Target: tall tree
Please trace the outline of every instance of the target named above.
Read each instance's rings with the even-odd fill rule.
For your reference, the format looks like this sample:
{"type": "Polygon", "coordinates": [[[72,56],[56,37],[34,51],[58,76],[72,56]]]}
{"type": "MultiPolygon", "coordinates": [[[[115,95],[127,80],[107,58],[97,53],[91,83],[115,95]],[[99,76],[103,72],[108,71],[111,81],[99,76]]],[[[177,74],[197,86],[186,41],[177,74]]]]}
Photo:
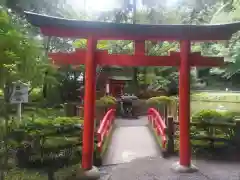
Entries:
{"type": "Polygon", "coordinates": [[[28,26],[24,25],[21,18],[10,12],[2,8],[0,10],[0,24],[1,28],[0,39],[1,39],[0,44],[0,82],[1,88],[9,84],[14,81],[19,80],[23,81],[27,83],[32,87],[41,86],[43,83],[44,74],[47,69],[51,69],[51,66],[49,66],[48,60],[45,58],[41,41],[32,36],[32,38],[28,32],[28,26]]]}

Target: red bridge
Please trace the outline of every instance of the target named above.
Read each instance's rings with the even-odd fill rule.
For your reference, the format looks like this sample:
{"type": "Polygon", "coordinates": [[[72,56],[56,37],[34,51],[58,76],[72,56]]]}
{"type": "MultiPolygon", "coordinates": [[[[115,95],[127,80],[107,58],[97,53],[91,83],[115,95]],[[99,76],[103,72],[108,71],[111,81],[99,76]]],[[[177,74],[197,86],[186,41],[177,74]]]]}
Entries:
{"type": "Polygon", "coordinates": [[[103,158],[102,164],[105,165],[119,164],[120,163],[128,162],[134,159],[144,157],[155,157],[161,155],[161,152],[164,153],[166,152],[166,147],[167,137],[165,133],[167,128],[164,121],[158,112],[154,109],[150,108],[148,112],[148,116],[144,116],[137,119],[123,119],[115,118],[115,109],[110,109],[105,115],[97,132],[98,140],[98,146],[97,144],[99,154],[101,154],[103,158]],[[161,139],[160,145],[156,140],[161,139]]]}

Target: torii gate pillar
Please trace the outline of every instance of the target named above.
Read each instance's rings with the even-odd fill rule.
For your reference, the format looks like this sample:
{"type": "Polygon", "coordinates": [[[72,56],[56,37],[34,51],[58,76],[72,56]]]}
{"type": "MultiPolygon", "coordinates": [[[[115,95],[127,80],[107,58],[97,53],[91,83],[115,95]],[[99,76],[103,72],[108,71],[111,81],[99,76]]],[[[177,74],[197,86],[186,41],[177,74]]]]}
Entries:
{"type": "Polygon", "coordinates": [[[96,72],[96,64],[94,54],[95,56],[95,51],[97,43],[97,42],[93,37],[89,37],[87,41],[87,46],[86,61],[85,66],[86,64],[85,77],[85,86],[84,107],[84,124],[83,139],[82,160],[82,168],[85,170],[91,170],[92,168],[93,157],[94,145],[94,128],[95,98],[95,94],[96,84],[95,80],[96,72]]]}
{"type": "Polygon", "coordinates": [[[189,123],[190,125],[190,67],[189,56],[191,49],[190,51],[191,46],[190,41],[181,41],[180,44],[180,55],[181,59],[180,63],[179,80],[179,100],[180,106],[179,104],[180,131],[180,165],[186,166],[190,166],[191,153],[190,146],[189,127],[190,129],[189,123]]]}
{"type": "Polygon", "coordinates": [[[180,134],[179,141],[180,139],[179,152],[180,161],[173,167],[175,171],[182,172],[192,172],[197,171],[197,168],[191,164],[191,153],[190,132],[190,58],[189,58],[191,51],[191,42],[188,40],[183,40],[185,41],[180,41],[180,55],[181,61],[180,59],[179,78],[179,122],[180,134]]]}

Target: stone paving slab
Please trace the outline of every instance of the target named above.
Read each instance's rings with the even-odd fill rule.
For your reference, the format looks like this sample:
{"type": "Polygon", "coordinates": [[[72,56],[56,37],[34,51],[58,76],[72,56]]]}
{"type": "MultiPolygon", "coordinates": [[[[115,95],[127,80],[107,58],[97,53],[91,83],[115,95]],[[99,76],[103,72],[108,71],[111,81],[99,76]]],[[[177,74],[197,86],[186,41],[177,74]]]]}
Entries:
{"type": "Polygon", "coordinates": [[[240,180],[240,162],[223,162],[213,161],[201,160],[193,161],[193,164],[199,168],[199,171],[195,173],[184,174],[178,173],[173,172],[171,168],[173,164],[177,162],[178,158],[164,159],[160,157],[141,158],[136,159],[128,163],[118,165],[113,169],[109,169],[108,176],[108,180],[240,180]]]}

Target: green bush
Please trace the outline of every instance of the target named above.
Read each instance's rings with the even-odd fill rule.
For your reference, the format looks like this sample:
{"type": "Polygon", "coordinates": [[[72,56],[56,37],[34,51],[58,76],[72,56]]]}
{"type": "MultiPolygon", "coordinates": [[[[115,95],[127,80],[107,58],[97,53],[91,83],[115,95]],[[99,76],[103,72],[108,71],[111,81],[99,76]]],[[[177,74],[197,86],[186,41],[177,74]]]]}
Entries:
{"type": "Polygon", "coordinates": [[[59,118],[55,118],[53,123],[63,125],[79,124],[83,124],[83,120],[78,117],[57,117],[59,118]]]}
{"type": "Polygon", "coordinates": [[[171,104],[175,102],[175,99],[171,97],[164,96],[160,96],[158,97],[153,97],[147,100],[146,103],[151,106],[158,106],[164,104],[170,105],[171,104]]]}
{"type": "Polygon", "coordinates": [[[31,93],[29,95],[29,101],[32,102],[38,102],[42,100],[43,99],[42,92],[41,88],[36,88],[34,89],[33,89],[31,93]]]}
{"type": "Polygon", "coordinates": [[[41,167],[54,161],[55,161],[55,157],[60,160],[75,158],[74,163],[75,161],[79,162],[79,158],[81,157],[81,148],[82,140],[81,131],[83,130],[83,126],[79,126],[79,124],[83,124],[83,120],[78,117],[68,118],[70,117],[59,117],[52,119],[44,119],[40,118],[31,120],[26,120],[21,123],[18,128],[14,129],[8,136],[8,143],[9,147],[17,150],[17,163],[27,163],[24,165],[18,164],[20,167],[31,166],[33,165],[35,168],[35,165],[41,167]],[[34,157],[34,160],[29,159],[29,157],[34,157]],[[59,155],[64,152],[64,156],[59,155]],[[41,161],[42,158],[45,161],[41,161]]]}
{"type": "Polygon", "coordinates": [[[99,101],[101,102],[99,103],[101,103],[107,107],[109,107],[117,104],[117,101],[115,97],[109,96],[105,96],[101,97],[99,101]]]}
{"type": "Polygon", "coordinates": [[[232,127],[227,125],[229,124],[233,124],[234,122],[234,113],[230,112],[219,112],[215,110],[203,110],[197,113],[192,116],[192,122],[196,122],[200,123],[196,126],[192,126],[191,129],[192,135],[202,135],[204,134],[208,136],[213,137],[213,136],[218,137],[232,139],[235,134],[235,129],[232,127]],[[223,124],[227,126],[220,125],[223,124]],[[211,126],[208,124],[212,124],[211,126]]]}
{"type": "Polygon", "coordinates": [[[235,102],[237,102],[235,103],[240,102],[240,98],[239,93],[229,92],[220,92],[222,93],[216,92],[196,92],[191,94],[191,100],[196,101],[203,101],[220,102],[218,101],[223,102],[231,102],[231,103],[235,102]]]}
{"type": "Polygon", "coordinates": [[[96,107],[105,107],[106,106],[104,102],[105,101],[100,100],[96,100],[96,107]]]}
{"type": "Polygon", "coordinates": [[[229,123],[234,122],[234,113],[230,112],[219,112],[216,110],[203,110],[196,113],[192,116],[192,120],[193,122],[197,122],[214,123],[229,123]]]}
{"type": "Polygon", "coordinates": [[[53,127],[57,125],[68,126],[66,125],[82,124],[83,122],[83,120],[78,117],[59,117],[52,119],[42,118],[38,118],[31,120],[23,120],[21,124],[20,123],[20,127],[25,127],[29,126],[38,128],[44,128],[42,129],[49,127],[49,126],[53,126],[53,127]]]}
{"type": "Polygon", "coordinates": [[[80,135],[79,128],[75,125],[78,124],[83,124],[83,120],[82,120],[78,117],[71,118],[65,117],[57,117],[59,118],[51,119],[44,119],[40,118],[31,120],[26,120],[21,123],[18,128],[15,128],[8,136],[12,141],[15,145],[16,143],[19,145],[24,141],[28,140],[33,141],[38,141],[41,136],[41,138],[45,138],[48,136],[58,136],[63,138],[64,140],[64,134],[66,134],[69,136],[80,137],[79,133],[80,135]]]}
{"type": "Polygon", "coordinates": [[[143,91],[138,94],[138,97],[142,99],[148,99],[152,97],[157,97],[166,95],[166,91],[163,89],[158,91],[151,90],[143,91]]]}

